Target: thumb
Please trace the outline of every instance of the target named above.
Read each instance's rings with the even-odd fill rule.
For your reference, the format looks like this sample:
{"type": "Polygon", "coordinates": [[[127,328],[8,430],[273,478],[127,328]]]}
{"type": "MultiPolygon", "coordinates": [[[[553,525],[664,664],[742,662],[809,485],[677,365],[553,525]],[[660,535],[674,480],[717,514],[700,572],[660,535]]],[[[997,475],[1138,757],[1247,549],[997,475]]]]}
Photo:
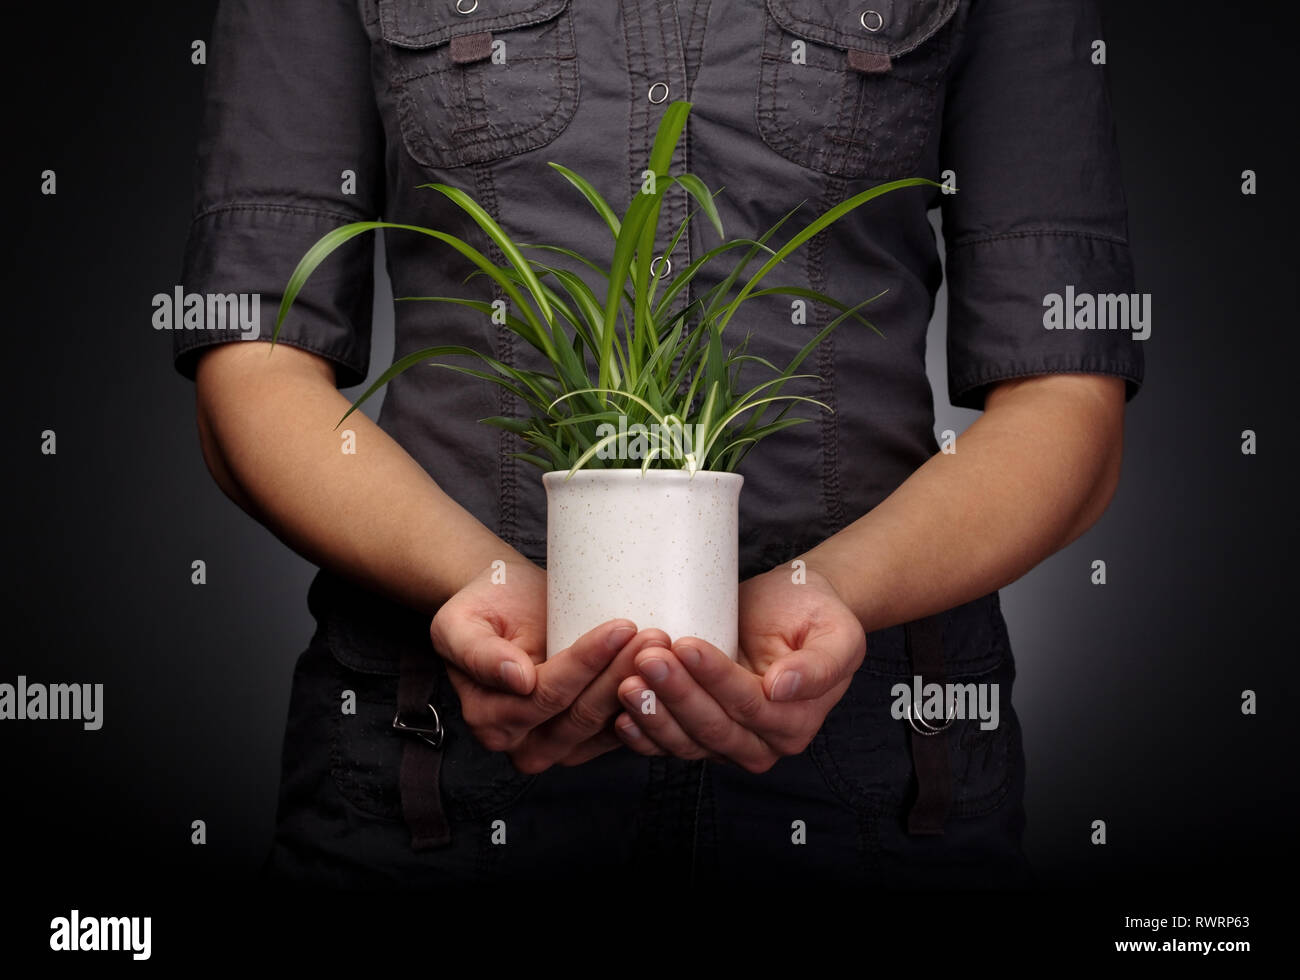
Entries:
{"type": "Polygon", "coordinates": [[[763,674],[764,692],[771,701],[815,700],[829,693],[850,677],[860,663],[865,652],[865,637],[861,634],[857,637],[848,636],[846,631],[837,630],[812,639],[804,646],[774,660],[763,674]]]}
{"type": "Polygon", "coordinates": [[[434,648],[451,664],[457,667],[479,684],[490,689],[521,695],[531,694],[536,682],[536,670],[531,658],[525,650],[501,636],[480,618],[451,614],[431,632],[434,648]]]}

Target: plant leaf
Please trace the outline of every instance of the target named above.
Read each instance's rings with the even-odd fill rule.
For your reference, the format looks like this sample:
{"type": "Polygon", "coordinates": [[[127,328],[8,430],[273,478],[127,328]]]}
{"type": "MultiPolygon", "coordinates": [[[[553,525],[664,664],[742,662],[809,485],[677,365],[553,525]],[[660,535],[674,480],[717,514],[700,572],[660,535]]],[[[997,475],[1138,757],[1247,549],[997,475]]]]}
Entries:
{"type": "Polygon", "coordinates": [[[618,218],[610,206],[595,188],[587,180],[566,167],[551,161],[548,165],[562,174],[574,187],[578,189],[602,218],[610,229],[616,240],[621,226],[618,218]]]}
{"type": "Polygon", "coordinates": [[[829,209],[811,222],[795,235],[762,265],[723,312],[722,323],[723,328],[739,306],[773,268],[814,236],[853,210],[887,193],[908,187],[923,186],[942,187],[937,182],[922,178],[906,178],[881,184],[860,193],[829,209]]]}
{"type": "Polygon", "coordinates": [[[519,273],[532,292],[545,321],[549,324],[553,322],[553,315],[540,286],[527,261],[518,247],[493,218],[481,206],[462,190],[440,183],[419,185],[421,189],[433,189],[446,196],[471,217],[475,222],[501,250],[509,262],[519,273]]]}

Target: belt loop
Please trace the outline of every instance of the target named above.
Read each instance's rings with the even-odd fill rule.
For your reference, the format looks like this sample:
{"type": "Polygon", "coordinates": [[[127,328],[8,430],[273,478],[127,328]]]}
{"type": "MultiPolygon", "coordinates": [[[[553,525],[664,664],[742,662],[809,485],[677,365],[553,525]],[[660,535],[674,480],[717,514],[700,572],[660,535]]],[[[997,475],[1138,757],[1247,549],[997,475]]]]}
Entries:
{"type": "Polygon", "coordinates": [[[403,749],[399,780],[403,816],[410,832],[412,849],[418,851],[445,846],[451,842],[451,832],[443,810],[440,788],[440,772],[445,731],[436,710],[431,703],[436,667],[433,650],[425,652],[408,648],[402,652],[394,729],[408,736],[403,749]]]}
{"type": "MultiPolygon", "coordinates": [[[[952,802],[952,785],[946,734],[947,723],[934,727],[926,725],[923,719],[913,719],[913,712],[919,711],[919,706],[913,706],[909,714],[913,763],[917,781],[917,794],[909,815],[907,825],[908,833],[914,835],[943,835],[946,818],[952,802]],[[923,732],[917,721],[931,730],[923,732]]],[[[922,677],[922,686],[929,683],[945,684],[943,648],[943,614],[939,613],[904,624],[906,643],[913,674],[922,677]]]]}

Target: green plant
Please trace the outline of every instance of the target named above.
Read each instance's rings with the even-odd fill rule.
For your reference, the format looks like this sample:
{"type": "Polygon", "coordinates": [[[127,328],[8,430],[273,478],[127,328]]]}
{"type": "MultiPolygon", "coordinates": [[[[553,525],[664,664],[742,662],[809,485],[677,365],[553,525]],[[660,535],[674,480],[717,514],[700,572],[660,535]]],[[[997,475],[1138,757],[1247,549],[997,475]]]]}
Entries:
{"type": "MultiPolygon", "coordinates": [[[[514,454],[546,470],[629,466],[629,460],[607,458],[619,434],[601,426],[646,432],[645,453],[637,466],[732,471],[761,438],[809,419],[786,414],[798,403],[829,407],[810,397],[782,393],[787,382],[816,376],[795,373],[809,354],[840,324],[851,317],[879,333],[858,311],[876,296],[851,307],[817,291],[794,286],[761,286],[771,271],[815,235],[856,208],[894,189],[935,183],[918,177],[893,181],[855,195],[815,218],[777,249],[766,244],[799,208],[787,213],[758,239],[726,239],[712,195],[697,175],[667,173],[691,106],[677,101],[666,110],[652,147],[646,180],[620,219],[591,183],[565,167],[550,163],[600,215],[613,237],[613,251],[608,265],[558,245],[514,243],[482,207],[460,189],[436,183],[421,186],[443,194],[465,211],[506,259],[500,266],[464,240],[436,229],[379,221],[354,222],[328,232],[303,256],[286,286],[272,339],[273,345],[296,297],[311,274],[334,250],[357,235],[386,227],[427,235],[455,249],[498,287],[509,304],[504,322],[513,333],[543,354],[551,370],[539,372],[513,367],[469,347],[433,346],[400,358],[354,402],[343,420],[397,374],[426,362],[495,383],[518,397],[530,410],[524,418],[494,417],[480,420],[515,433],[533,450],[514,454]],[[839,311],[783,369],[747,351],[748,337],[725,352],[722,333],[744,302],[777,294],[822,303],[839,311]],[[675,231],[674,246],[697,214],[704,213],[722,240],[665,284],[652,268],[663,194],[679,185],[696,205],[675,231]],[[743,249],[744,253],[718,284],[687,302],[687,288],[707,265],[743,249]],[[603,297],[581,276],[524,252],[562,254],[596,275],[603,297]],[[772,378],[741,391],[739,374],[747,362],[771,371],[772,378]],[[479,366],[443,362],[450,356],[478,360],[479,366]],[[765,261],[745,279],[741,277],[760,254],[765,261]]],[[[489,302],[456,297],[407,297],[408,301],[444,302],[468,307],[490,317],[497,312],[489,302]]]]}

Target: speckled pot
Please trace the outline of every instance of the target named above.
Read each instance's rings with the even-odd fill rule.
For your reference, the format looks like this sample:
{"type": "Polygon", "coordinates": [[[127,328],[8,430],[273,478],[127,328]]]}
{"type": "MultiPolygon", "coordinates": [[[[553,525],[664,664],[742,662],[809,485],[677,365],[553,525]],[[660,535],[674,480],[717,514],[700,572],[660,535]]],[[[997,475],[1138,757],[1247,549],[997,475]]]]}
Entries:
{"type": "Polygon", "coordinates": [[[566,481],[567,470],[542,475],[548,501],[547,559],[548,581],[547,656],[552,656],[601,623],[628,617],[641,628],[662,628],[672,639],[699,636],[735,658],[737,651],[738,555],[738,505],[743,476],[726,472],[665,470],[580,470],[566,481]]]}

